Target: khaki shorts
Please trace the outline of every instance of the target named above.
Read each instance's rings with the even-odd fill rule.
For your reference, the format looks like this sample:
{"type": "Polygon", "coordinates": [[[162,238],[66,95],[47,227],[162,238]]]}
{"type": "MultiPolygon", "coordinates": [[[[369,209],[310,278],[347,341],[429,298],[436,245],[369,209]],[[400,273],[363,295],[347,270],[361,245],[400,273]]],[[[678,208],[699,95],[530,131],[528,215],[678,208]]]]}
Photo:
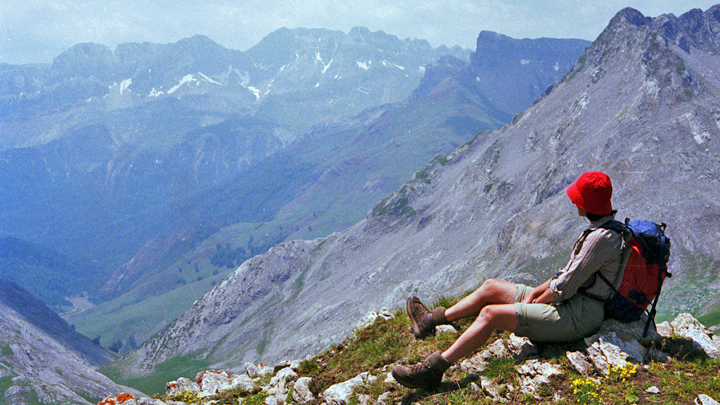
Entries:
{"type": "Polygon", "coordinates": [[[525,304],[521,302],[525,296],[531,292],[533,288],[519,283],[516,290],[515,310],[518,321],[516,335],[527,337],[533,341],[544,342],[572,342],[592,335],[599,329],[604,319],[604,304],[580,294],[576,294],[568,300],[558,304],[525,304]]]}

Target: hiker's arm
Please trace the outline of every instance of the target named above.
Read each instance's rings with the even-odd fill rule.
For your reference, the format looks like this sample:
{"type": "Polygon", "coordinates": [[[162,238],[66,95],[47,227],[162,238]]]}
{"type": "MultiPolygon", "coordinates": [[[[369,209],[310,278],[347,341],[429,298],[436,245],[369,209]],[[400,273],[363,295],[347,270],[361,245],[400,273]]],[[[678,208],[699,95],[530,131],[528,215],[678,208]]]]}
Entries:
{"type": "Polygon", "coordinates": [[[549,290],[549,287],[552,280],[552,277],[539,286],[534,288],[529,295],[524,298],[523,303],[551,303],[555,301],[552,295],[549,290]]]}
{"type": "Polygon", "coordinates": [[[620,246],[620,238],[611,231],[600,229],[590,233],[582,244],[579,252],[573,254],[570,261],[563,270],[550,284],[549,289],[557,302],[563,301],[569,299],[576,294],[579,289],[606,263],[610,260],[612,260],[618,255],[620,246]]]}

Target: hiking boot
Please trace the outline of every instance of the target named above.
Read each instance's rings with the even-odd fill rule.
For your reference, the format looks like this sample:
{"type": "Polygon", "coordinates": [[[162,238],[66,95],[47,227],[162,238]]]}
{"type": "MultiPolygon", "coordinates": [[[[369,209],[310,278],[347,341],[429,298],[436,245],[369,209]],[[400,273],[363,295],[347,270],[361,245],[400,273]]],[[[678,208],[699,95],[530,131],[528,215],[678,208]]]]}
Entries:
{"type": "Polygon", "coordinates": [[[452,364],[443,358],[440,351],[436,351],[427,358],[425,362],[416,364],[410,367],[400,366],[394,367],[391,373],[394,379],[402,385],[408,388],[421,388],[430,389],[440,384],[444,373],[452,364]]]}
{"type": "Polygon", "coordinates": [[[445,308],[439,307],[431,312],[424,306],[418,298],[413,296],[407,300],[407,313],[412,322],[413,335],[418,339],[423,339],[427,336],[435,333],[435,329],[437,325],[445,324],[449,323],[445,317],[445,308]]]}

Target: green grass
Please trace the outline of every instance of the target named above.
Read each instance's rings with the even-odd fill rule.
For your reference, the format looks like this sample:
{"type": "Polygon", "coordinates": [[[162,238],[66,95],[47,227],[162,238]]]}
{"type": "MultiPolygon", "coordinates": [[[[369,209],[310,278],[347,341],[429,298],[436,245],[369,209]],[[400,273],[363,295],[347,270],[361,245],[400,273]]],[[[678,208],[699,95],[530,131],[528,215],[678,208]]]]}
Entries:
{"type": "Polygon", "coordinates": [[[518,376],[515,367],[515,360],[511,357],[502,357],[500,358],[495,358],[489,359],[487,364],[482,374],[497,383],[502,384],[512,383],[516,382],[518,376]]]}
{"type": "Polygon", "coordinates": [[[153,373],[147,376],[136,378],[124,378],[122,372],[112,363],[100,367],[99,371],[117,383],[134,388],[148,395],[155,395],[165,392],[166,383],[184,377],[194,380],[196,374],[201,371],[205,371],[210,365],[207,360],[198,359],[191,355],[175,357],[174,358],[160,364],[156,368],[153,373]]]}
{"type": "MultiPolygon", "coordinates": [[[[536,395],[519,393],[519,376],[516,370],[519,365],[512,357],[489,359],[485,368],[477,374],[469,374],[455,367],[445,374],[442,385],[432,390],[407,389],[396,384],[385,382],[385,376],[395,365],[410,365],[423,361],[434,351],[443,350],[450,346],[458,335],[442,333],[417,341],[411,333],[411,324],[403,308],[393,312],[395,318],[387,320],[381,318],[366,328],[358,330],[351,337],[319,354],[300,363],[299,375],[312,378],[308,387],[317,396],[330,386],[350,379],[365,371],[378,378],[373,383],[356,388],[356,394],[370,395],[371,403],[375,403],[380,395],[389,393],[386,404],[449,405],[489,404],[494,402],[482,392],[475,391],[481,375],[496,383],[513,404],[689,404],[701,393],[720,400],[720,360],[711,359],[685,338],[674,336],[642,342],[645,346],[660,349],[670,357],[670,362],[612,368],[608,376],[589,379],[578,374],[564,356],[569,351],[584,350],[585,346],[579,343],[537,345],[543,359],[552,363],[564,371],[565,376],[552,384],[540,386],[536,395]],[[648,393],[647,389],[653,386],[659,387],[659,394],[648,393]]],[[[163,363],[150,379],[117,382],[135,387],[147,393],[160,392],[165,383],[183,376],[190,378],[209,365],[188,356],[163,363]]],[[[237,398],[244,398],[244,404],[261,405],[269,395],[265,392],[252,390],[251,392],[230,391],[213,398],[219,404],[237,403],[237,398]]],[[[428,308],[439,306],[449,307],[474,290],[470,290],[456,297],[438,297],[428,308]]],[[[507,338],[508,332],[496,332],[488,343],[507,338]]],[[[459,322],[457,326],[464,330],[471,324],[472,318],[459,322]]],[[[114,377],[113,370],[103,369],[107,376],[114,377]]],[[[358,403],[357,395],[350,403],[358,403]]]]}
{"type": "MultiPolygon", "coordinates": [[[[566,359],[565,352],[582,350],[582,344],[538,345],[542,358],[555,364],[567,374],[553,384],[540,387],[536,396],[518,394],[519,378],[516,370],[519,365],[510,357],[490,359],[481,374],[499,385],[511,384],[514,389],[500,388],[512,398],[510,404],[643,404],[647,403],[688,404],[701,393],[720,400],[720,360],[713,360],[693,346],[691,342],[679,336],[644,342],[648,346],[654,346],[671,356],[670,362],[613,368],[608,376],[590,380],[578,374],[566,359]],[[651,385],[660,388],[660,394],[651,394],[646,391],[651,385]],[[561,397],[561,401],[555,401],[556,394],[561,397]]],[[[387,404],[413,404],[424,405],[493,403],[492,399],[472,388],[481,375],[462,372],[459,368],[450,370],[445,376],[442,384],[434,390],[414,390],[383,382],[386,374],[396,365],[408,365],[423,361],[432,352],[448,348],[458,336],[453,334],[440,334],[418,341],[412,336],[411,325],[404,310],[396,310],[394,319],[376,321],[373,325],[358,331],[350,338],[315,357],[301,362],[300,375],[312,377],[310,388],[315,394],[321,393],[331,385],[350,379],[365,371],[379,378],[373,383],[359,388],[355,393],[369,395],[373,404],[380,395],[390,392],[387,404]]],[[[448,307],[470,292],[466,292],[458,297],[441,297],[427,307],[443,306],[448,307]]],[[[507,337],[508,333],[496,333],[488,343],[507,337]]],[[[463,330],[471,323],[471,319],[462,321],[459,325],[463,330]]]]}

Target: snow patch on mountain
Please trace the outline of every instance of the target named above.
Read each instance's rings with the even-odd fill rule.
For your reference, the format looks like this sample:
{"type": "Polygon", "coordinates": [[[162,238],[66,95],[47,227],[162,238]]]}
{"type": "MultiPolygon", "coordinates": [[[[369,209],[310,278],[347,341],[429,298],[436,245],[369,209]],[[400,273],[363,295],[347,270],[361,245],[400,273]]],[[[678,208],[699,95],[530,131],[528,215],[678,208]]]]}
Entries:
{"type": "Polygon", "coordinates": [[[382,62],[383,66],[389,67],[393,67],[397,68],[401,70],[405,70],[405,67],[402,66],[394,63],[388,62],[387,60],[383,60],[382,62]]]}
{"type": "Polygon", "coordinates": [[[334,60],[335,59],[331,59],[330,62],[329,61],[327,65],[323,64],[323,67],[322,74],[325,74],[328,69],[331,65],[334,60]]]}
{"type": "Polygon", "coordinates": [[[356,62],[359,68],[366,70],[369,70],[369,67],[372,63],[372,61],[364,62],[358,61],[356,62]]]}
{"type": "Polygon", "coordinates": [[[255,95],[256,99],[259,99],[260,97],[260,91],[258,88],[251,86],[247,86],[246,88],[253,94],[255,95]]]}
{"type": "Polygon", "coordinates": [[[148,95],[148,97],[158,97],[165,93],[164,92],[160,90],[158,90],[153,87],[148,95]]]}
{"type": "Polygon", "coordinates": [[[174,93],[176,91],[184,84],[192,83],[197,81],[192,74],[188,74],[183,77],[178,84],[169,89],[167,93],[170,94],[174,93]]]}
{"type": "Polygon", "coordinates": [[[122,95],[125,89],[126,91],[132,83],[132,79],[130,78],[131,79],[127,79],[121,82],[120,87],[120,94],[122,95]]]}
{"type": "Polygon", "coordinates": [[[222,85],[222,84],[210,78],[204,74],[200,72],[199,73],[199,74],[205,81],[213,84],[222,85]]]}

